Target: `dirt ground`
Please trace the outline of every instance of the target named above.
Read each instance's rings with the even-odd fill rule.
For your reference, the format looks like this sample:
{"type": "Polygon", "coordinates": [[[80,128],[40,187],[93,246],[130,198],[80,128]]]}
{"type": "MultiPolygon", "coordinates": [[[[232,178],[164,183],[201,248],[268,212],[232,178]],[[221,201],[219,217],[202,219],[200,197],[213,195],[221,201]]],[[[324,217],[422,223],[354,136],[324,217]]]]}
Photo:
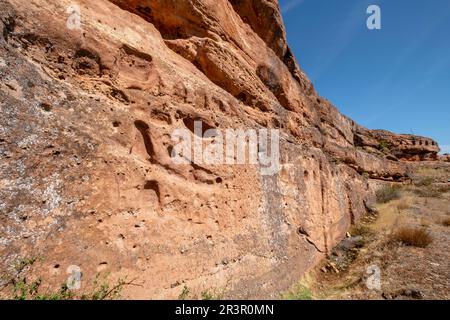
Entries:
{"type": "Polygon", "coordinates": [[[379,202],[373,213],[369,215],[357,226],[350,231],[347,238],[337,247],[327,260],[307,274],[300,282],[302,295],[314,299],[450,299],[450,165],[435,165],[415,166],[411,183],[399,187],[393,199],[384,203],[379,202]],[[429,236],[431,243],[423,247],[407,244],[397,239],[398,230],[405,228],[417,230],[429,236]]]}

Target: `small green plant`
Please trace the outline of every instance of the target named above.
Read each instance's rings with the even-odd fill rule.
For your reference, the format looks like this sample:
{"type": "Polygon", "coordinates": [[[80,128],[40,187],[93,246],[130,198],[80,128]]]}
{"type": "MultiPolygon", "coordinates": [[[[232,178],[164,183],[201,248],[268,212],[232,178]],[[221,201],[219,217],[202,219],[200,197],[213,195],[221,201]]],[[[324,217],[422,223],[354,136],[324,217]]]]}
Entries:
{"type": "Polygon", "coordinates": [[[38,293],[42,283],[42,280],[39,278],[28,284],[26,278],[18,280],[14,284],[14,299],[17,300],[69,300],[73,298],[73,293],[68,289],[66,285],[61,286],[60,291],[53,293],[38,293]]]}
{"type": "Polygon", "coordinates": [[[81,296],[81,300],[102,300],[111,299],[113,300],[119,298],[122,290],[125,285],[131,285],[133,281],[127,282],[123,279],[119,279],[117,283],[111,287],[107,279],[108,275],[105,275],[101,280],[100,275],[101,274],[97,274],[93,282],[93,288],[91,293],[85,294],[81,296]]]}
{"type": "Polygon", "coordinates": [[[215,300],[214,297],[214,295],[208,290],[204,290],[203,292],[202,290],[201,296],[202,300],[215,300]]]}
{"type": "Polygon", "coordinates": [[[14,298],[14,300],[26,300],[37,295],[38,290],[41,284],[41,279],[38,279],[29,284],[27,282],[25,278],[14,282],[13,292],[14,298]]]}
{"type": "Polygon", "coordinates": [[[184,300],[188,299],[188,298],[190,294],[190,289],[185,285],[182,290],[182,291],[178,297],[179,300],[184,300]]]}
{"type": "Polygon", "coordinates": [[[19,273],[25,269],[26,267],[31,266],[39,259],[36,257],[30,257],[28,258],[23,258],[16,263],[14,267],[17,272],[19,273]]]}
{"type": "Polygon", "coordinates": [[[313,299],[312,294],[310,289],[303,285],[299,283],[298,282],[291,290],[286,293],[282,295],[282,299],[285,300],[311,300],[313,299]]]}
{"type": "Polygon", "coordinates": [[[208,290],[208,289],[201,292],[201,299],[204,300],[222,300],[222,299],[225,294],[226,293],[228,284],[224,288],[220,288],[212,289],[208,290]]]}
{"type": "Polygon", "coordinates": [[[16,300],[73,300],[77,299],[84,300],[99,300],[116,299],[120,297],[121,291],[125,285],[131,285],[132,281],[128,282],[120,278],[114,286],[110,286],[106,275],[101,279],[99,274],[97,274],[93,282],[93,286],[92,291],[81,295],[75,295],[75,293],[68,288],[67,284],[63,284],[58,291],[54,292],[49,291],[45,292],[41,289],[42,281],[41,277],[28,284],[26,277],[18,280],[14,279],[12,280],[13,288],[13,298],[16,300]]]}
{"type": "Polygon", "coordinates": [[[396,186],[387,186],[380,189],[376,192],[377,201],[380,203],[386,203],[396,199],[400,198],[400,188],[396,186]]]}
{"type": "Polygon", "coordinates": [[[74,298],[73,292],[69,290],[69,289],[66,284],[63,284],[58,292],[52,293],[43,294],[39,294],[34,297],[35,300],[70,300],[74,298]]]}
{"type": "Polygon", "coordinates": [[[382,141],[379,141],[379,150],[385,153],[389,153],[390,151],[391,145],[388,141],[384,140],[380,140],[382,141]]]}

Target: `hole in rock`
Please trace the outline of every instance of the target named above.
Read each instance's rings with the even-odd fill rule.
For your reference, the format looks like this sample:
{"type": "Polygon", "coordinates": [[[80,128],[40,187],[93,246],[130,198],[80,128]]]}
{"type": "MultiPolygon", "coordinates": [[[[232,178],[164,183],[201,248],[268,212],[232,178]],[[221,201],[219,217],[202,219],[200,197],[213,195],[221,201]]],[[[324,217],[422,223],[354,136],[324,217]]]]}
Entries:
{"type": "Polygon", "coordinates": [[[149,127],[148,124],[143,121],[139,120],[136,120],[134,124],[135,124],[136,129],[141,133],[147,154],[152,158],[155,154],[153,144],[150,137],[149,127]]]}
{"type": "Polygon", "coordinates": [[[146,190],[153,190],[156,194],[158,199],[160,199],[161,194],[160,193],[159,183],[158,182],[154,180],[150,180],[145,183],[144,188],[146,190]]]}
{"type": "Polygon", "coordinates": [[[42,104],[41,102],[41,107],[44,111],[49,112],[52,110],[52,106],[48,103],[43,102],[42,104]]]}

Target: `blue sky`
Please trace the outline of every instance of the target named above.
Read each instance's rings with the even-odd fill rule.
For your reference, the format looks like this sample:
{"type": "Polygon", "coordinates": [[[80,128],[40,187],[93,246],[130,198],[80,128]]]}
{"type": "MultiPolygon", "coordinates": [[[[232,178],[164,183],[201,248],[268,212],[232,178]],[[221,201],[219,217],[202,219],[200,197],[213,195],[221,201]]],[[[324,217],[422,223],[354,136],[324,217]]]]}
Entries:
{"type": "Polygon", "coordinates": [[[374,129],[386,129],[398,133],[411,133],[432,137],[438,141],[443,152],[450,152],[450,0],[279,0],[287,31],[288,41],[300,65],[313,82],[318,93],[332,102],[345,114],[364,126],[374,129]],[[366,13],[367,7],[372,4],[380,5],[382,30],[369,30],[365,22],[370,15],[366,13]]]}

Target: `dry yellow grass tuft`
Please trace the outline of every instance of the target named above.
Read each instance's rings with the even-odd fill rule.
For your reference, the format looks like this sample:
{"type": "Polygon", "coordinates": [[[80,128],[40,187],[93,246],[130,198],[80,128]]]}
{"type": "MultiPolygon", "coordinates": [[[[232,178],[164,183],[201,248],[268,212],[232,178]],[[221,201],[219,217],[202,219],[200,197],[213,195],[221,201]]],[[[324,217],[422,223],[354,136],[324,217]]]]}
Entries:
{"type": "Polygon", "coordinates": [[[421,178],[413,184],[416,186],[419,187],[429,186],[434,182],[434,178],[432,177],[425,177],[421,178]]]}
{"type": "Polygon", "coordinates": [[[410,204],[408,200],[404,198],[400,199],[397,205],[397,210],[400,211],[406,210],[410,208],[410,204]]]}
{"type": "Polygon", "coordinates": [[[432,243],[432,238],[429,232],[424,228],[405,227],[401,227],[396,230],[392,236],[393,241],[397,241],[409,246],[421,247],[423,248],[427,246],[432,243]]]}
{"type": "Polygon", "coordinates": [[[432,225],[433,221],[430,218],[424,217],[423,216],[420,220],[420,225],[424,227],[428,227],[432,225]]]}

